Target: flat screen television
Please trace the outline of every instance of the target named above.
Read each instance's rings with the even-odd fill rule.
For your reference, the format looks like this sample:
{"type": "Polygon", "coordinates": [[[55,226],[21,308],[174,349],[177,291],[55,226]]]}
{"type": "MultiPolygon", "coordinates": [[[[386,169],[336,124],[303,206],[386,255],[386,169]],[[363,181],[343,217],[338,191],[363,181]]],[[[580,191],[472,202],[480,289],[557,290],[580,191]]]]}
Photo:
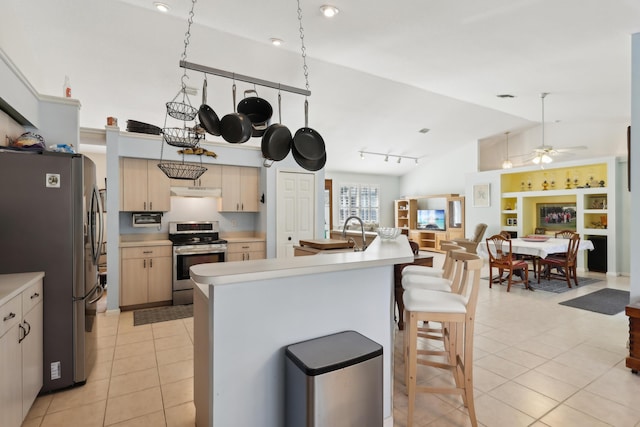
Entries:
{"type": "Polygon", "coordinates": [[[417,228],[424,230],[436,230],[445,231],[445,209],[422,209],[417,211],[417,228]]]}

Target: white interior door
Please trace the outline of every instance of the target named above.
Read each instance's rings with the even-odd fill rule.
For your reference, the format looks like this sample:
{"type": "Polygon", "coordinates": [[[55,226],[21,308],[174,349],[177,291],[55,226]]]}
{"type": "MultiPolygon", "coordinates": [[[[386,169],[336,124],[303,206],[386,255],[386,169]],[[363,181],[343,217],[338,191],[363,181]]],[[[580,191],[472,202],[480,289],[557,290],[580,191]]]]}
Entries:
{"type": "Polygon", "coordinates": [[[311,173],[285,172],[279,170],[277,181],[277,192],[278,196],[276,209],[277,225],[277,250],[276,257],[294,257],[293,245],[298,245],[300,239],[313,239],[315,224],[315,174],[311,173]]]}

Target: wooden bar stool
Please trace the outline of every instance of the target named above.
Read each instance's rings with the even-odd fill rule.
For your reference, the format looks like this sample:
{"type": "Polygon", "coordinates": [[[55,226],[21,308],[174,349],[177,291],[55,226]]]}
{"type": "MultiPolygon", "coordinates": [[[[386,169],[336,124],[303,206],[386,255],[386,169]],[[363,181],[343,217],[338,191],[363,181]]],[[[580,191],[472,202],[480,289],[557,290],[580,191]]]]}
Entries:
{"type": "Polygon", "coordinates": [[[467,409],[473,426],[477,426],[473,395],[473,342],[475,313],[479,288],[480,271],[484,262],[477,255],[459,251],[452,251],[451,256],[454,270],[453,279],[453,287],[458,292],[443,292],[418,289],[407,289],[404,294],[405,316],[407,323],[405,334],[405,380],[408,396],[408,427],[413,426],[416,392],[424,392],[442,394],[460,394],[467,409]],[[444,369],[451,371],[455,381],[455,387],[417,387],[417,364],[444,369]],[[443,342],[443,350],[418,350],[418,340],[420,336],[430,339],[436,339],[443,342]],[[443,326],[441,330],[431,330],[440,334],[419,333],[420,328],[417,322],[439,322],[443,326]],[[440,360],[434,360],[434,356],[439,356],[440,360]]]}

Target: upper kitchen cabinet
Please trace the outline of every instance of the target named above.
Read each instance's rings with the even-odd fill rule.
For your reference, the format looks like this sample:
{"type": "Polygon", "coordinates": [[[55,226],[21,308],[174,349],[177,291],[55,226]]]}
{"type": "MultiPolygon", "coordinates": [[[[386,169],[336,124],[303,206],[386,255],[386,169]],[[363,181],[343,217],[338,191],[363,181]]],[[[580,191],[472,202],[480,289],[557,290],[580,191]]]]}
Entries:
{"type": "Polygon", "coordinates": [[[149,211],[163,211],[165,212],[170,210],[170,180],[157,166],[158,160],[153,160],[130,158],[121,158],[121,210],[134,212],[149,211]]]}
{"type": "Polygon", "coordinates": [[[173,187],[190,187],[213,188],[221,188],[222,172],[222,166],[219,165],[194,163],[188,163],[191,164],[207,167],[207,171],[196,180],[186,180],[172,179],[170,185],[173,187]]]}
{"type": "Polygon", "coordinates": [[[225,212],[259,212],[258,204],[259,168],[248,167],[230,166],[222,165],[222,194],[220,211],[225,212]]]}

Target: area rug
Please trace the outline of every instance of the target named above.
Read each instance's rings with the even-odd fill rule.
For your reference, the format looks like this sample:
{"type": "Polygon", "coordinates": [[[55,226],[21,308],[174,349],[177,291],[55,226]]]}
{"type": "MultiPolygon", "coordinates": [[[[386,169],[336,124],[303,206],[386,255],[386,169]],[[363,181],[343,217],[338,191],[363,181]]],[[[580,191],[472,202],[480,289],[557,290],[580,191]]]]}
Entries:
{"type": "Polygon", "coordinates": [[[154,308],[139,310],[134,311],[134,326],[167,321],[191,317],[193,317],[193,304],[187,304],[185,305],[181,305],[169,306],[154,308]]]}
{"type": "MultiPolygon", "coordinates": [[[[541,290],[542,291],[556,293],[563,293],[577,288],[573,280],[572,281],[572,289],[567,286],[566,280],[562,279],[551,278],[551,280],[541,279],[540,284],[537,283],[537,278],[535,279],[530,271],[529,282],[530,288],[535,291],[541,290]]],[[[594,278],[578,277],[579,288],[600,282],[602,280],[594,278]]],[[[511,288],[519,288],[523,289],[524,285],[521,283],[513,283],[511,288]]],[[[507,283],[504,278],[502,283],[505,288],[507,283]]],[[[494,282],[494,287],[498,282],[494,282]]],[[[488,276],[484,279],[488,280],[488,276]]]]}
{"type": "Polygon", "coordinates": [[[605,288],[580,297],[561,302],[559,304],[581,309],[608,315],[614,315],[624,310],[630,299],[630,293],[627,291],[605,288]]]}

